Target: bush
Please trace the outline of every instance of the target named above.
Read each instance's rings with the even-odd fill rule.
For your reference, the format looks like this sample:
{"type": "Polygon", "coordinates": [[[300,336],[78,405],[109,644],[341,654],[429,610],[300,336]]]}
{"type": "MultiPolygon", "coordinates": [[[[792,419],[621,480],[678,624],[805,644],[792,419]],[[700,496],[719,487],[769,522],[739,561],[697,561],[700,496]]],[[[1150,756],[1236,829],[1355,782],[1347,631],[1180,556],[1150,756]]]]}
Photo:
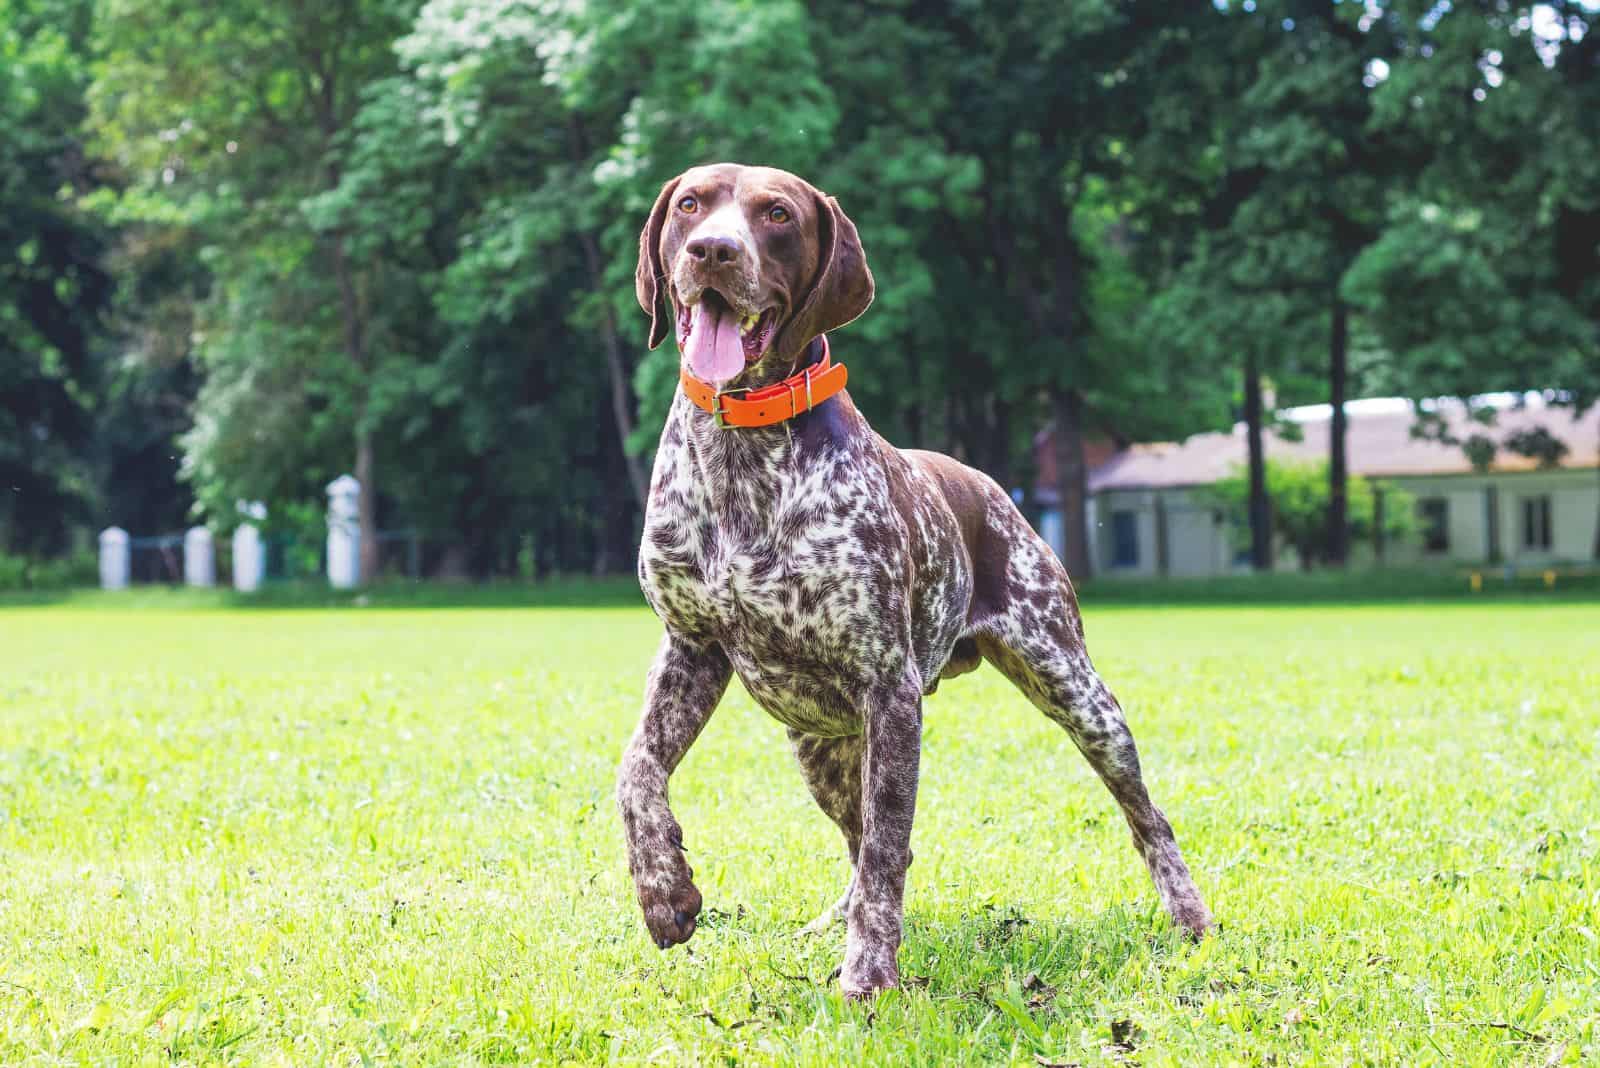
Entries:
{"type": "Polygon", "coordinates": [[[0,592],[29,589],[28,580],[29,561],[25,558],[0,553],[0,592]]]}
{"type": "MultiPolygon", "coordinates": [[[[1302,463],[1267,460],[1265,473],[1274,539],[1294,549],[1304,570],[1327,560],[1327,515],[1330,491],[1327,461],[1302,463]]],[[[1351,475],[1346,482],[1346,523],[1350,544],[1375,541],[1378,519],[1375,495],[1381,491],[1385,499],[1382,520],[1384,541],[1393,545],[1412,537],[1416,531],[1415,502],[1411,495],[1390,484],[1351,475]]],[[[1237,520],[1231,526],[1237,549],[1249,547],[1247,512],[1249,493],[1248,474],[1240,467],[1205,490],[1204,498],[1237,520]]]]}
{"type": "Polygon", "coordinates": [[[87,551],[49,560],[0,553],[0,592],[36,590],[58,590],[95,585],[98,580],[98,564],[95,556],[87,551]]]}

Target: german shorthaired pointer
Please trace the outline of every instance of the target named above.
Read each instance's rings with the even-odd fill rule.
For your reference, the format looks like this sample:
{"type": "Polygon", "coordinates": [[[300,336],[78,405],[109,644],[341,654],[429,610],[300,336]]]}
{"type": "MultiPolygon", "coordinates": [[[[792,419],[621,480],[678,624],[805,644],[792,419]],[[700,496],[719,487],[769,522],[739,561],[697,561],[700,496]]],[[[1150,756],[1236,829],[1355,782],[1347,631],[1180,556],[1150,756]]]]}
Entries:
{"type": "Polygon", "coordinates": [[[641,237],[636,286],[654,348],[675,324],[682,378],[657,451],[639,563],[640,583],[666,630],[648,678],[643,714],[620,765],[618,796],[631,870],[647,928],[662,949],[690,939],[702,904],[668,800],[667,781],[708,720],[735,672],[760,706],[784,725],[814,800],[844,834],[854,874],[842,898],[807,929],[822,930],[842,915],[848,923],[841,986],[857,997],[895,985],[919,766],[921,699],[946,679],[990,662],[1068,733],[1118,802],[1167,911],[1180,927],[1200,937],[1212,924],[1167,820],[1146,793],[1136,748],[1117,701],[1090,664],[1073,589],[1062,566],[995,481],[941,454],[896,450],[875,434],[844,391],[844,366],[832,362],[824,333],[854,321],[871,303],[875,288],[855,226],[832,198],[783,170],[723,164],[695,168],[664,185],[641,237]]]}

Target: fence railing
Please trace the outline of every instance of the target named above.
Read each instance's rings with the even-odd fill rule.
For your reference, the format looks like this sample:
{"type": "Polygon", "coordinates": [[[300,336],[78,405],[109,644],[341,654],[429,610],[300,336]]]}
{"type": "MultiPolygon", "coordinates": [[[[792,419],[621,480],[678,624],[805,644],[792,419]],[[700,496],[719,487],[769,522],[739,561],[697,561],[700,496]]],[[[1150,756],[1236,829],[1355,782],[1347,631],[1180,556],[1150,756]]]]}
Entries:
{"type": "MultiPolygon", "coordinates": [[[[361,573],[361,529],[358,504],[360,483],[348,474],[329,484],[325,539],[318,543],[261,530],[268,514],[261,503],[240,503],[241,521],[230,538],[218,544],[212,531],[201,524],[179,533],[135,537],[115,525],[99,535],[100,586],[105,589],[122,589],[131,584],[180,584],[200,588],[215,587],[222,576],[241,592],[255,592],[267,578],[300,579],[321,573],[334,588],[352,588],[367,580],[361,573]]],[[[458,543],[434,541],[418,530],[376,531],[378,573],[421,578],[426,574],[448,575],[460,567],[458,543]]]]}

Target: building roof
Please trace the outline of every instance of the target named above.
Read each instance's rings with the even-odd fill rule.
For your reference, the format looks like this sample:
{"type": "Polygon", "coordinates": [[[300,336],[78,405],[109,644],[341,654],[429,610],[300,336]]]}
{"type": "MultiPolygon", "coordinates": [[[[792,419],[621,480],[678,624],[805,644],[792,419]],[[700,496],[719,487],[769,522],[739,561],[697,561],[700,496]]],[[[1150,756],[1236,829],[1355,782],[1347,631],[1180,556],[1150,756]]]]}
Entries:
{"type": "MultiPolygon", "coordinates": [[[[1474,471],[1462,447],[1414,438],[1411,431],[1417,420],[1411,401],[1395,398],[1351,401],[1347,406],[1347,457],[1352,476],[1383,477],[1459,474],[1474,471]]],[[[1246,429],[1242,422],[1230,432],[1195,435],[1180,443],[1138,444],[1122,450],[1090,470],[1089,491],[1193,486],[1212,483],[1229,475],[1246,462],[1246,429]]],[[[1491,427],[1475,422],[1461,402],[1442,400],[1424,405],[1441,414],[1452,435],[1463,440],[1480,432],[1499,442],[1518,430],[1542,428],[1569,447],[1559,466],[1563,469],[1600,467],[1600,405],[1593,406],[1577,421],[1569,408],[1548,406],[1538,395],[1493,397],[1498,417],[1491,427]]],[[[1292,442],[1269,430],[1263,435],[1268,460],[1319,461],[1328,457],[1332,410],[1326,405],[1280,411],[1280,418],[1299,424],[1304,439],[1292,442]]],[[[1537,470],[1538,462],[1501,447],[1488,470],[1498,472],[1537,470]]]]}
{"type": "MultiPolygon", "coordinates": [[[[1051,426],[1046,426],[1035,435],[1033,445],[1036,475],[1036,485],[1046,494],[1053,494],[1057,478],[1057,465],[1051,426]]],[[[1091,473],[1117,456],[1128,447],[1127,443],[1099,434],[1086,434],[1083,441],[1084,461],[1091,473]]]]}

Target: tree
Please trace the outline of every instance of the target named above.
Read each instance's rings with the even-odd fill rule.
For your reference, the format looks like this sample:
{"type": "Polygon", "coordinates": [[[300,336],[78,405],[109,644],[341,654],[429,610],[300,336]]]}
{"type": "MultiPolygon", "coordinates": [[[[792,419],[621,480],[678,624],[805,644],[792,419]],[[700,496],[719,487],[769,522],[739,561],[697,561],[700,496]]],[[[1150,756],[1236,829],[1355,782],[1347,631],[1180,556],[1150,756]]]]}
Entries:
{"type": "Polygon", "coordinates": [[[1362,250],[1378,239],[1382,228],[1385,191],[1404,178],[1413,163],[1411,144],[1372,122],[1374,72],[1389,69],[1409,28],[1401,12],[1376,4],[1358,5],[1329,0],[1252,1],[1224,6],[1224,19],[1256,21],[1277,39],[1257,53],[1253,81],[1238,103],[1245,132],[1238,141],[1238,160],[1259,178],[1237,211],[1234,226],[1253,235],[1270,267],[1273,289],[1319,309],[1325,335],[1327,397],[1331,407],[1327,557],[1337,565],[1345,560],[1348,524],[1345,398],[1352,392],[1350,310],[1341,287],[1345,275],[1362,250]]]}
{"type": "Polygon", "coordinates": [[[1086,574],[1084,436],[1170,437],[1246,419],[1255,479],[1255,558],[1268,564],[1264,430],[1277,398],[1335,402],[1327,556],[1342,559],[1342,395],[1379,383],[1438,393],[1530,382],[1577,404],[1595,393],[1596,279],[1594,4],[1346,3],[1325,0],[869,5],[817,0],[642,7],[617,0],[342,0],[185,8],[174,0],[29,0],[8,6],[0,133],[23,147],[0,161],[0,197],[50,198],[0,215],[0,307],[20,308],[0,328],[18,352],[0,396],[13,412],[0,455],[56,517],[104,502],[147,523],[169,523],[189,505],[172,481],[165,441],[182,432],[184,477],[212,519],[228,521],[238,498],[266,498],[278,512],[319,507],[323,484],[353,463],[364,484],[363,521],[426,531],[476,573],[619,568],[631,554],[654,437],[675,384],[671,346],[647,354],[629,283],[636,231],[661,182],[691,164],[722,157],[789,167],[838,197],[860,226],[879,281],[876,308],[836,340],[859,404],[893,441],[944,448],[1011,485],[1027,484],[1033,431],[1054,421],[1069,564],[1086,574]],[[42,301],[20,298],[24,278],[55,301],[58,340],[39,344],[42,301]],[[91,69],[90,153],[80,147],[81,90],[91,69]],[[68,226],[72,240],[29,237],[44,224],[68,226]],[[51,39],[77,57],[57,65],[51,39]]]}
{"type": "MultiPolygon", "coordinates": [[[[1266,462],[1265,479],[1270,502],[1273,533],[1295,551],[1301,569],[1309,571],[1316,564],[1343,564],[1335,557],[1327,517],[1332,501],[1327,462],[1303,463],[1266,462]]],[[[1357,477],[1348,483],[1347,513],[1349,538],[1353,542],[1376,541],[1381,537],[1385,545],[1397,543],[1411,536],[1415,531],[1414,501],[1410,495],[1389,484],[1357,477]],[[1383,501],[1380,515],[1378,501],[1383,501]]],[[[1248,472],[1237,472],[1207,487],[1202,495],[1231,517],[1243,517],[1249,504],[1250,484],[1248,472]]],[[[1233,529],[1249,535],[1249,529],[1235,523],[1233,529]]]]}
{"type": "Polygon", "coordinates": [[[1245,508],[1252,568],[1261,572],[1273,566],[1272,518],[1267,481],[1265,431],[1274,417],[1267,409],[1264,380],[1292,381],[1296,370],[1293,357],[1315,346],[1315,319],[1293,295],[1278,291],[1263,268],[1249,234],[1226,230],[1197,240],[1198,251],[1150,306],[1143,323],[1152,339],[1177,346],[1209,367],[1224,368],[1239,378],[1236,395],[1246,429],[1247,458],[1245,508]]]}
{"type": "Polygon", "coordinates": [[[1321,397],[1317,379],[1327,378],[1313,354],[1323,345],[1325,307],[1320,283],[1299,276],[1303,260],[1322,254],[1300,218],[1271,219],[1273,198],[1282,195],[1281,160],[1262,150],[1263,129],[1282,119],[1249,94],[1259,95],[1267,66],[1297,24],[1282,12],[1232,5],[1197,23],[1180,48],[1149,75],[1160,80],[1144,134],[1135,145],[1138,199],[1133,214],[1141,225],[1141,267],[1156,289],[1139,325],[1149,343],[1177,350],[1213,374],[1192,375],[1185,395],[1205,388],[1220,391],[1246,426],[1249,548],[1254,569],[1272,569],[1273,540],[1266,482],[1265,430],[1275,419],[1268,396],[1321,397]]]}
{"type": "MultiPolygon", "coordinates": [[[[1600,134],[1600,9],[1594,2],[1511,4],[1463,3],[1418,21],[1427,29],[1377,94],[1379,122],[1428,148],[1428,162],[1407,194],[1393,199],[1386,233],[1354,266],[1344,288],[1366,311],[1414,396],[1473,395],[1498,390],[1544,389],[1549,399],[1581,412],[1600,398],[1600,169],[1593,147],[1600,134]]],[[[1475,462],[1486,463],[1497,445],[1487,434],[1474,435],[1475,462]]],[[[1594,553],[1600,559],[1600,521],[1597,517],[1594,553]]]]}
{"type": "Polygon", "coordinates": [[[651,11],[620,2],[549,8],[531,19],[526,4],[503,0],[436,0],[424,7],[399,45],[400,72],[369,89],[339,188],[311,202],[319,226],[349,231],[354,255],[380,273],[370,310],[389,362],[375,415],[381,434],[416,461],[392,488],[410,516],[454,529],[469,542],[475,571],[504,570],[529,534],[542,568],[584,564],[601,571],[628,562],[645,496],[649,449],[674,385],[675,357],[665,349],[641,361],[645,338],[631,284],[638,230],[663,180],[705,158],[752,158],[799,167],[827,142],[832,104],[807,47],[803,11],[796,5],[713,4],[651,11]],[[747,77],[752,65],[783,81],[785,94],[767,93],[747,77]],[[716,29],[735,21],[745,28],[737,40],[716,29]]]}
{"type": "Polygon", "coordinates": [[[1068,567],[1076,577],[1088,576],[1084,434],[1194,424],[1184,405],[1152,405],[1151,396],[1184,397],[1181,354],[1144,345],[1130,325],[1147,292],[1132,260],[1133,233],[1120,184],[1128,169],[1129,145],[1149,104],[1149,74],[1183,46],[1188,25],[1210,16],[1210,5],[1086,3],[1010,6],[946,4],[860,13],[858,6],[815,2],[812,17],[823,26],[863,25],[867,33],[837,33],[841,46],[822,55],[839,104],[842,153],[823,178],[857,218],[879,279],[880,304],[852,337],[883,386],[863,381],[858,389],[869,412],[892,404],[885,421],[1005,477],[1019,446],[1012,430],[1053,422],[1068,567]]]}
{"type": "Polygon", "coordinates": [[[187,438],[187,471],[214,515],[227,516],[233,497],[273,497],[306,490],[307,473],[326,474],[339,451],[351,450],[361,490],[362,572],[371,579],[378,571],[379,470],[372,408],[379,361],[369,338],[370,277],[350,256],[350,235],[341,229],[320,229],[301,207],[307,198],[340,185],[350,127],[364,87],[393,68],[391,43],[415,9],[407,0],[333,0],[327,3],[212,4],[201,8],[171,0],[110,4],[101,31],[108,48],[91,96],[99,140],[127,171],[151,222],[189,226],[205,236],[203,254],[211,270],[209,291],[199,296],[200,359],[210,372],[200,392],[195,429],[187,438]]]}
{"type": "Polygon", "coordinates": [[[104,227],[78,209],[73,198],[96,182],[77,135],[88,65],[85,47],[88,5],[65,3],[18,3],[0,9],[0,150],[0,551],[43,554],[66,549],[73,520],[87,519],[94,494],[89,456],[93,434],[92,406],[99,379],[98,329],[111,298],[111,281],[101,261],[108,237],[104,227]]]}

